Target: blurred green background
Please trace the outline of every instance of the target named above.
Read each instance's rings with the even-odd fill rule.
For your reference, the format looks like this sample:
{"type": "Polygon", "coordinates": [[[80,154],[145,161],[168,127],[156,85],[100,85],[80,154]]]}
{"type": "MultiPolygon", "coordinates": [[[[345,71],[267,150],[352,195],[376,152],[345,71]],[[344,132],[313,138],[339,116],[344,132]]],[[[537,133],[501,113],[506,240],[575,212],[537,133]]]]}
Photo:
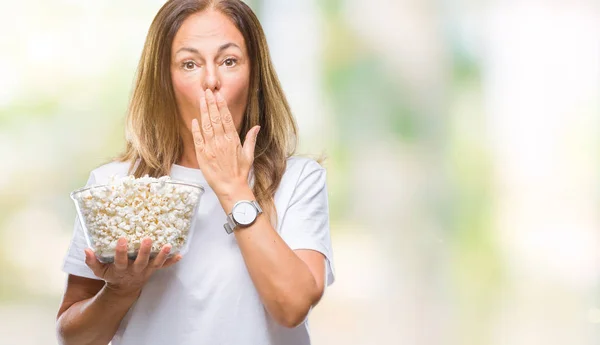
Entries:
{"type": "MultiPolygon", "coordinates": [[[[600,100],[600,4],[595,0],[568,1],[370,0],[257,0],[248,2],[262,20],[277,71],[300,127],[300,153],[327,156],[332,233],[337,280],[310,317],[314,344],[449,344],[466,345],[597,344],[600,340],[600,183],[600,100]]],[[[84,185],[90,171],[119,153],[124,145],[124,116],[137,63],[147,30],[163,1],[0,1],[0,205],[0,344],[55,344],[54,320],[66,279],[60,268],[70,240],[75,214],[68,192],[84,185]]]]}

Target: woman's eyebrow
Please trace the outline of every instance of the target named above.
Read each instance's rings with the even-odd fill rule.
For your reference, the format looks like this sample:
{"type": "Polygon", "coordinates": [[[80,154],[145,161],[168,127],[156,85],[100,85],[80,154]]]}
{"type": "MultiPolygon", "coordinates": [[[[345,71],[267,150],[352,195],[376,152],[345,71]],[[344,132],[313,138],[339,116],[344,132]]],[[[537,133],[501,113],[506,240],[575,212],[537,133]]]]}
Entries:
{"type": "MultiPolygon", "coordinates": [[[[238,48],[241,52],[241,48],[236,44],[232,42],[229,42],[222,45],[218,48],[218,53],[222,52],[222,51],[232,47],[238,48]]],[[[177,54],[183,51],[185,51],[190,52],[195,54],[199,54],[199,52],[197,49],[190,47],[182,47],[175,53],[177,54]]]]}

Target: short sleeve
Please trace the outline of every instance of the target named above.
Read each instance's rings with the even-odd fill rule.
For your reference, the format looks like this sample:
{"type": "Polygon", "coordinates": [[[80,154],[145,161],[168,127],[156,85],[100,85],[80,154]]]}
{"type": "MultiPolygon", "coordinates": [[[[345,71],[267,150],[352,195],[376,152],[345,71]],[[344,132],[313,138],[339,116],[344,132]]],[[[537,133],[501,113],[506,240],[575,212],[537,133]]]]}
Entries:
{"type": "MultiPolygon", "coordinates": [[[[65,273],[97,280],[99,279],[85,263],[85,253],[84,251],[88,246],[79,217],[76,215],[74,224],[74,228],[71,242],[68,251],[64,260],[62,269],[65,273]]],[[[92,172],[85,186],[93,185],[95,182],[95,178],[92,172]]]]}
{"type": "Polygon", "coordinates": [[[311,161],[303,168],[281,222],[280,231],[281,236],[292,250],[303,249],[315,250],[323,254],[326,259],[326,281],[325,286],[331,285],[335,279],[335,273],[330,233],[328,198],[326,182],[326,170],[315,161],[311,161]]]}

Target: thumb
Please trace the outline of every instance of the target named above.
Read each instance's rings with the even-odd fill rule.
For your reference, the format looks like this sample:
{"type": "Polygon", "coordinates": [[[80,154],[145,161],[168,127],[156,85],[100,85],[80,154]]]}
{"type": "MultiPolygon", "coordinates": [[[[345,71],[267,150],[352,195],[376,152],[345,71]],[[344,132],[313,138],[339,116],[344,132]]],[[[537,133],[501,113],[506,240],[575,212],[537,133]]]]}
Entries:
{"type": "Polygon", "coordinates": [[[85,250],[85,262],[88,267],[92,270],[95,275],[101,278],[101,273],[103,265],[96,257],[92,250],[88,248],[86,249],[85,250]]]}
{"type": "Polygon", "coordinates": [[[247,132],[243,147],[243,152],[247,159],[251,162],[253,161],[255,148],[258,134],[260,130],[260,126],[256,126],[247,132]]]}

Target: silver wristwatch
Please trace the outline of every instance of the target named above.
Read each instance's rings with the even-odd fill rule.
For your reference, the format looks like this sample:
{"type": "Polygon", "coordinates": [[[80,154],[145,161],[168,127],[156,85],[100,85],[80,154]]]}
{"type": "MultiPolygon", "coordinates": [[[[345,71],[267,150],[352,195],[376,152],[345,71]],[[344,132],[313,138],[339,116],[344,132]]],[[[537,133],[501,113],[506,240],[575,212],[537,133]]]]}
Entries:
{"type": "Polygon", "coordinates": [[[256,219],[263,211],[259,204],[255,201],[242,200],[239,201],[233,206],[232,211],[227,217],[227,223],[224,224],[224,228],[228,234],[231,234],[237,226],[244,227],[248,226],[254,223],[256,219]]]}

